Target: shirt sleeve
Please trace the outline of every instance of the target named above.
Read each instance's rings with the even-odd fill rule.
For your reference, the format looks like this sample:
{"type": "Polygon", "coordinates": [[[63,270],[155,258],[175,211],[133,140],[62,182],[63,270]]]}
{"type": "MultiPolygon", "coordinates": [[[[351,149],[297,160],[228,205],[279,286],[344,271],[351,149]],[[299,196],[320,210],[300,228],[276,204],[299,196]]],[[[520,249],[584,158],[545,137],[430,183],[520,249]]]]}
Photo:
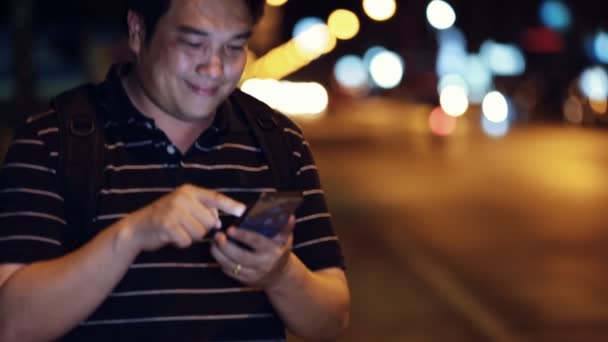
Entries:
{"type": "Polygon", "coordinates": [[[305,139],[301,130],[295,126],[291,128],[286,128],[286,132],[292,139],[291,144],[297,172],[296,179],[304,196],[304,201],[296,212],[296,226],[294,232],[294,242],[293,251],[310,270],[317,270],[333,267],[345,268],[344,259],[338,237],[333,229],[331,216],[326,203],[325,194],[321,186],[317,167],[314,161],[309,142],[305,139]]]}
{"type": "Polygon", "coordinates": [[[18,128],[11,142],[0,170],[0,263],[27,263],[59,257],[62,253],[63,236],[66,228],[64,213],[64,199],[59,191],[57,182],[58,132],[55,116],[51,112],[29,118],[27,122],[18,128]]]}

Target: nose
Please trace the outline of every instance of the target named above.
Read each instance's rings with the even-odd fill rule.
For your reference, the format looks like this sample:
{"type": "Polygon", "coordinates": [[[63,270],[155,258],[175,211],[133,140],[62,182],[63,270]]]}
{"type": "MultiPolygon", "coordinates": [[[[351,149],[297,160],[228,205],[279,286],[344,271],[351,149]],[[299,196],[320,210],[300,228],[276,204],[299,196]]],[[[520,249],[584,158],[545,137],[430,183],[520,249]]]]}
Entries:
{"type": "Polygon", "coordinates": [[[220,78],[223,74],[223,66],[222,59],[219,53],[211,53],[208,57],[203,59],[197,66],[197,73],[208,77],[214,79],[220,78]]]}

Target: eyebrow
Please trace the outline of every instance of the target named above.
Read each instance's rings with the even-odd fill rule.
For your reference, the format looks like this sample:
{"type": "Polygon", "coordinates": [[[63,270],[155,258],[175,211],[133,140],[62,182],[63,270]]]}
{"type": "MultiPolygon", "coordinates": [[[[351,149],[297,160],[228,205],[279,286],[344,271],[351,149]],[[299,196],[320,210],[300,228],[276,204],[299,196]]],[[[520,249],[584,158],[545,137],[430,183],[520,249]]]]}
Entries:
{"type": "MultiPolygon", "coordinates": [[[[188,26],[179,26],[177,30],[181,33],[192,34],[198,35],[199,36],[203,36],[207,37],[211,35],[208,31],[203,30],[188,26]]],[[[232,36],[231,39],[247,39],[251,37],[252,36],[252,32],[253,31],[249,30],[241,33],[238,33],[232,36]]]]}

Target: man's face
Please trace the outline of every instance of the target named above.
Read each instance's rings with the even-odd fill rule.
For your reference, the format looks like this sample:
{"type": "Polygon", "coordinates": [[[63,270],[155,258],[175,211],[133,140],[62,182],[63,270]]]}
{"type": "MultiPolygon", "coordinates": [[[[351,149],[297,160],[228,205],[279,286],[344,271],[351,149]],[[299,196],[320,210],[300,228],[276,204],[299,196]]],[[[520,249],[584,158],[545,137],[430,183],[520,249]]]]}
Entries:
{"type": "MultiPolygon", "coordinates": [[[[252,29],[252,19],[244,0],[173,0],[169,10],[159,21],[155,31],[147,45],[142,33],[139,39],[133,39],[133,24],[131,26],[130,44],[137,58],[136,66],[142,88],[146,97],[154,103],[162,112],[184,121],[192,121],[210,119],[218,106],[236,87],[246,64],[246,45],[252,29]]],[[[139,29],[143,28],[141,21],[139,29]]]]}

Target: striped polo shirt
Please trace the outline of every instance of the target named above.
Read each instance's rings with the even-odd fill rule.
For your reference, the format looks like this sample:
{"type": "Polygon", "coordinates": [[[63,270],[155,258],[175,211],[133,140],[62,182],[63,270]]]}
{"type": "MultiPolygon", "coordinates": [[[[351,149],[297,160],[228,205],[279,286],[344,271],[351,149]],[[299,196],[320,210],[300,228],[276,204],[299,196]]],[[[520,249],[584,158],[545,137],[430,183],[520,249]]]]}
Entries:
{"type": "MultiPolygon", "coordinates": [[[[225,275],[210,253],[210,238],[185,249],[166,247],[158,251],[141,253],[101,306],[61,340],[74,341],[271,341],[286,339],[284,325],[263,291],[247,287],[225,275]]],[[[227,105],[221,106],[211,127],[204,132],[186,153],[182,154],[152,120],[139,113],[131,103],[120,82],[118,68],[114,66],[108,75],[105,96],[113,102],[105,118],[105,163],[97,210],[90,230],[101,231],[129,213],[147,205],[184,184],[192,184],[220,192],[247,204],[264,192],[277,191],[267,162],[251,130],[240,115],[227,105]]],[[[18,128],[0,171],[0,263],[29,263],[58,257],[66,252],[66,232],[77,227],[67,227],[64,211],[63,182],[57,173],[59,160],[58,120],[56,112],[50,111],[28,118],[25,124],[18,128]]],[[[338,239],[334,232],[309,145],[296,124],[282,127],[292,149],[289,162],[297,166],[295,178],[305,198],[296,215],[293,252],[312,270],[344,266],[338,239]]],[[[223,226],[230,224],[232,217],[222,216],[223,226]]]]}

